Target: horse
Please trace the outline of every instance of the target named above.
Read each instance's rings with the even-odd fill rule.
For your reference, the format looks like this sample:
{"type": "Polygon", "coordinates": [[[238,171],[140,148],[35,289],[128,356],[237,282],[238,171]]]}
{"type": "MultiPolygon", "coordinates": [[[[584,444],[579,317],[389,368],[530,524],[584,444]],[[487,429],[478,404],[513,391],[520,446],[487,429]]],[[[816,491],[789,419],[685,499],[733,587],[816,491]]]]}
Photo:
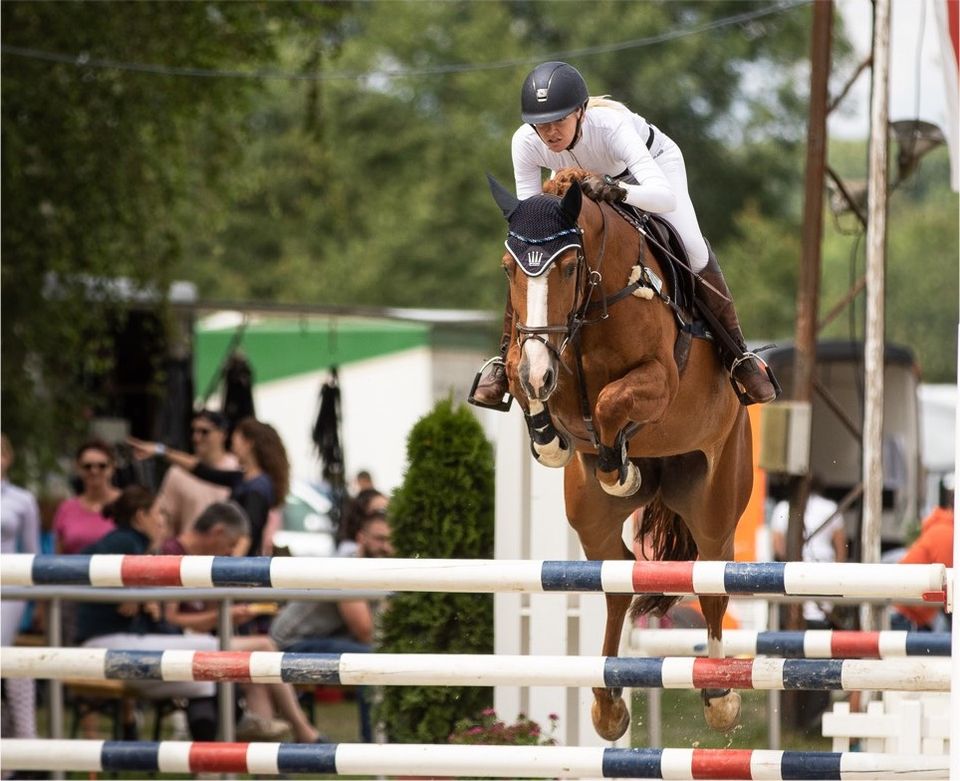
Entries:
{"type": "MultiPolygon", "coordinates": [[[[620,208],[583,197],[580,184],[589,172],[565,168],[546,184],[543,193],[521,201],[490,176],[490,187],[510,227],[502,262],[515,315],[506,364],[510,392],[524,410],[534,457],[543,465],[564,469],[565,511],[589,560],[635,559],[621,537],[624,520],[643,507],[638,541],[650,547],[657,560],[733,560],[734,531],[752,490],[752,447],[749,417],[735,394],[711,341],[692,337],[696,319],[673,299],[671,283],[677,276],[651,252],[650,232],[620,208]]],[[[603,656],[617,656],[624,619],[633,601],[633,616],[651,612],[664,613],[679,596],[607,594],[603,656]]],[[[606,740],[618,740],[630,724],[621,689],[594,688],[591,715],[596,732],[606,740]]],[[[725,732],[739,723],[740,697],[736,691],[707,689],[701,691],[706,721],[711,728],[725,732]]],[[[728,602],[727,596],[701,596],[699,601],[708,627],[709,657],[723,658],[722,621],[728,602]]]]}

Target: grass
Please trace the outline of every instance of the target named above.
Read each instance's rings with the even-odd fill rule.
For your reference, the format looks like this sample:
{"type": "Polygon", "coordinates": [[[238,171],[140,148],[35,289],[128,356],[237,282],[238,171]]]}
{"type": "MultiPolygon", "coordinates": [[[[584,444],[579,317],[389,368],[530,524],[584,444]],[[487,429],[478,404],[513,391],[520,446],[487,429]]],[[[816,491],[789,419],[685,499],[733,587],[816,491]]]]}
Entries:
{"type": "MultiPolygon", "coordinates": [[[[662,746],[673,748],[769,748],[769,719],[782,717],[780,713],[768,714],[767,691],[741,691],[741,723],[728,733],[719,733],[711,730],[705,725],[699,691],[665,690],[661,694],[661,716],[662,746]]],[[[799,729],[783,726],[781,734],[781,748],[791,750],[830,751],[831,741],[820,734],[819,720],[816,725],[808,729],[799,729]]],[[[649,746],[647,718],[647,693],[639,689],[634,694],[631,744],[635,746],[649,746]]],[[[790,698],[782,697],[781,709],[792,707],[790,698]]]]}

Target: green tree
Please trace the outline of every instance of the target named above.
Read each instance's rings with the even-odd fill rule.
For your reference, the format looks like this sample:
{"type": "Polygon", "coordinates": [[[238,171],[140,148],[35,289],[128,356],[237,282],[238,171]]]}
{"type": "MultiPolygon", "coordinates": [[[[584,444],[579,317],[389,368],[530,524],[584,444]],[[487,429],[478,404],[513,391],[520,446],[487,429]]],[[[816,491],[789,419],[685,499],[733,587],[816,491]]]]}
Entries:
{"type": "Polygon", "coordinates": [[[619,51],[571,57],[595,92],[608,92],[648,117],[680,143],[687,158],[692,192],[706,233],[718,244],[736,233],[736,215],[749,201],[763,215],[786,215],[795,207],[802,155],[791,154],[805,133],[804,81],[794,77],[807,58],[809,9],[796,8],[738,24],[705,29],[719,20],[770,8],[763,2],[684,2],[660,3],[373,2],[351,8],[335,47],[324,48],[318,69],[319,92],[302,85],[274,84],[256,112],[262,132],[252,143],[242,195],[216,231],[200,232],[191,261],[205,292],[214,297],[269,296],[323,303],[500,307],[504,285],[498,269],[504,223],[488,194],[483,174],[489,170],[508,184],[512,179],[509,140],[518,123],[518,93],[521,80],[538,59],[617,41],[669,38],[619,51]],[[318,121],[308,134],[302,117],[315,105],[318,121]]]}
{"type": "Polygon", "coordinates": [[[183,217],[204,192],[222,197],[220,173],[240,163],[249,129],[241,121],[261,84],[257,79],[204,77],[205,69],[251,70],[273,64],[282,32],[317,15],[316,7],[276,3],[34,3],[10,1],[1,7],[4,81],[2,108],[2,320],[3,336],[2,401],[5,429],[18,444],[49,459],[63,447],[63,439],[82,430],[88,413],[99,401],[91,391],[112,362],[107,321],[118,310],[113,279],[127,276],[135,286],[162,296],[183,246],[185,230],[196,225],[183,217]],[[137,66],[161,65],[160,72],[145,72],[137,66]]]}
{"type": "MultiPolygon", "coordinates": [[[[487,559],[493,557],[493,521],[494,475],[492,449],[474,415],[463,405],[454,406],[449,400],[440,402],[410,430],[407,448],[408,467],[403,484],[391,498],[390,519],[397,556],[413,558],[440,558],[487,559]]],[[[393,653],[493,653],[493,604],[491,595],[428,593],[400,593],[392,598],[382,620],[378,651],[393,653]]],[[[385,724],[392,742],[444,742],[459,719],[475,715],[493,702],[490,687],[387,687],[377,711],[377,719],[385,724]]]]}

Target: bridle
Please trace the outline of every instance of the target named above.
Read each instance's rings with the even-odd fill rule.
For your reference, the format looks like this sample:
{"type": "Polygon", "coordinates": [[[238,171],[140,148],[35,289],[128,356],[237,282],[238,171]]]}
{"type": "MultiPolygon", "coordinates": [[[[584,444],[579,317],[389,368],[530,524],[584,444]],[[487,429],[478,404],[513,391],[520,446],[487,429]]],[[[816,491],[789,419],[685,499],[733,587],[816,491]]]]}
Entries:
{"type": "MultiPolygon", "coordinates": [[[[566,323],[562,325],[546,325],[533,327],[517,322],[516,327],[518,333],[517,344],[521,349],[528,340],[539,341],[556,356],[560,364],[565,366],[562,356],[569,344],[574,343],[577,347],[577,356],[579,364],[579,334],[584,325],[605,320],[608,316],[605,297],[597,304],[603,303],[601,316],[590,320],[587,316],[587,311],[594,307],[593,296],[602,283],[601,269],[605,253],[607,237],[606,216],[601,206],[601,240],[595,268],[589,268],[583,244],[583,229],[578,226],[569,230],[577,234],[577,278],[573,307],[567,315],[566,323]],[[562,334],[562,339],[559,347],[554,346],[549,340],[549,335],[562,334]]],[[[555,234],[545,239],[530,239],[511,232],[512,236],[528,244],[545,243],[563,234],[555,234]]]]}

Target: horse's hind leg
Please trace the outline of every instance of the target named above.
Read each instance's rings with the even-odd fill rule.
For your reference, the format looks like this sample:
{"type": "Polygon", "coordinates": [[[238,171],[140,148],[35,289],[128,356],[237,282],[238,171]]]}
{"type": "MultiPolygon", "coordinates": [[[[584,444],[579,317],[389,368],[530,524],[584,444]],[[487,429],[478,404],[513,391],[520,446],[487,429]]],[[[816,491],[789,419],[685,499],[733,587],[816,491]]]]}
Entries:
{"type": "MultiPolygon", "coordinates": [[[[591,711],[592,720],[597,734],[605,740],[614,741],[620,738],[626,731],[629,726],[630,716],[622,695],[622,688],[593,688],[594,700],[591,711]]],[[[602,649],[603,656],[618,656],[624,619],[633,598],[629,595],[607,594],[606,599],[607,618],[602,649]]]]}
{"type": "MultiPolygon", "coordinates": [[[[712,729],[725,732],[736,727],[739,722],[741,706],[741,699],[738,692],[730,689],[702,689],[701,693],[703,700],[705,721],[712,729]]],[[[701,596],[699,601],[708,627],[708,656],[712,658],[724,658],[722,638],[722,622],[729,598],[725,596],[701,596]]]]}

